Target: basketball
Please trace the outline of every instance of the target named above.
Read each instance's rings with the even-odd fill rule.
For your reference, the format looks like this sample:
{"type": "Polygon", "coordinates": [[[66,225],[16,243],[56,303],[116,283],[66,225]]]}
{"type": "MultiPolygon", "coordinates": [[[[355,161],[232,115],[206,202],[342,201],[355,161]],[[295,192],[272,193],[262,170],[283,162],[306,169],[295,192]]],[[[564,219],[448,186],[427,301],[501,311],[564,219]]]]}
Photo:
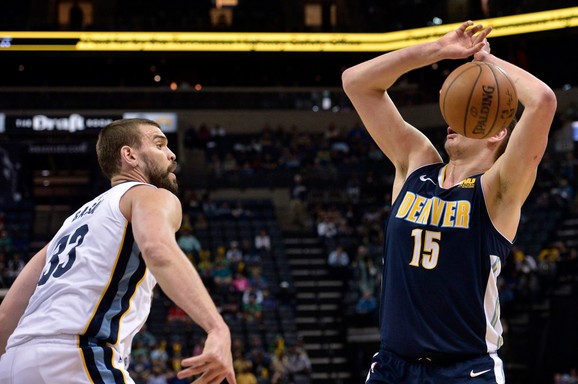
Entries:
{"type": "Polygon", "coordinates": [[[497,133],[504,128],[508,127],[516,115],[518,104],[517,94],[513,83],[504,71],[496,65],[484,62],[474,61],[465,63],[452,71],[445,80],[441,88],[439,98],[440,110],[445,121],[452,130],[466,137],[480,139],[490,137],[497,133]]]}

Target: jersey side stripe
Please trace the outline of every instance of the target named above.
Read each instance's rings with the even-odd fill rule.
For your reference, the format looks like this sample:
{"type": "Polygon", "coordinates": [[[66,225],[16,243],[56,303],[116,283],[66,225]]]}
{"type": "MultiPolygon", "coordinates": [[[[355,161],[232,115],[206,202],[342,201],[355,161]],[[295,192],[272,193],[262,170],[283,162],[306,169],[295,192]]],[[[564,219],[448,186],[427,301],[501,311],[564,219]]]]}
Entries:
{"type": "Polygon", "coordinates": [[[134,295],[139,282],[143,281],[147,268],[141,256],[138,248],[135,243],[130,258],[130,263],[129,265],[130,269],[137,268],[134,272],[127,274],[131,278],[121,280],[121,285],[126,285],[127,287],[123,289],[119,288],[119,292],[124,290],[125,292],[120,301],[120,309],[116,315],[111,320],[109,341],[116,343],[119,336],[120,326],[120,322],[122,318],[128,311],[130,307],[130,300],[134,295]],[[128,279],[128,282],[123,281],[128,279]]]}
{"type": "Polygon", "coordinates": [[[114,268],[112,273],[107,284],[107,288],[103,292],[95,308],[94,312],[90,318],[84,331],[82,334],[87,336],[87,334],[92,335],[94,334],[94,330],[90,328],[94,327],[94,320],[98,315],[104,299],[111,285],[114,278],[114,274],[117,269],[117,265],[125,247],[126,241],[127,229],[129,225],[128,222],[125,226],[122,238],[119,249],[117,254],[114,268]]]}
{"type": "MultiPolygon", "coordinates": [[[[113,271],[110,283],[104,292],[104,294],[89,325],[85,335],[90,337],[94,337],[112,344],[117,343],[116,336],[111,337],[110,328],[110,320],[115,314],[114,304],[119,290],[119,286],[124,276],[128,273],[127,268],[129,264],[133,250],[134,241],[132,233],[131,226],[127,224],[124,237],[116,264],[113,271]]],[[[116,310],[120,311],[120,305],[116,310]]]]}
{"type": "Polygon", "coordinates": [[[125,383],[124,377],[121,371],[113,366],[112,361],[113,357],[112,348],[104,345],[101,343],[97,343],[95,339],[83,336],[79,336],[79,342],[84,360],[85,369],[92,383],[97,384],[106,384],[110,383],[121,384],[125,383]]]}
{"type": "Polygon", "coordinates": [[[123,237],[111,278],[83,335],[79,337],[79,344],[83,352],[84,362],[91,380],[95,383],[125,383],[124,377],[121,371],[113,366],[113,357],[112,348],[107,345],[114,345],[118,340],[119,321],[129,307],[128,303],[123,305],[117,302],[128,301],[136,289],[136,283],[142,279],[146,269],[135,245],[131,225],[126,224],[123,237]],[[117,296],[119,292],[125,292],[119,300],[117,296]],[[121,288],[123,281],[127,287],[121,288]],[[131,261],[137,259],[136,263],[131,261]]]}

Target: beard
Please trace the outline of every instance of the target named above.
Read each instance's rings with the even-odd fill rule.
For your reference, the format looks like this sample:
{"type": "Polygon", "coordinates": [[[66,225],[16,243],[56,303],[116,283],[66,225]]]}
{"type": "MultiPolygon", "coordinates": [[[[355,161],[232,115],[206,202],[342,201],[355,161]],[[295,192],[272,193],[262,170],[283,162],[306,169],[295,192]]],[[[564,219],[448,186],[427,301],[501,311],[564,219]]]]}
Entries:
{"type": "Polygon", "coordinates": [[[176,179],[172,180],[170,177],[171,172],[173,172],[176,168],[176,162],[172,162],[174,163],[166,169],[162,169],[151,164],[147,164],[148,173],[147,177],[149,181],[149,183],[159,188],[167,189],[174,194],[178,196],[178,184],[176,179]]]}

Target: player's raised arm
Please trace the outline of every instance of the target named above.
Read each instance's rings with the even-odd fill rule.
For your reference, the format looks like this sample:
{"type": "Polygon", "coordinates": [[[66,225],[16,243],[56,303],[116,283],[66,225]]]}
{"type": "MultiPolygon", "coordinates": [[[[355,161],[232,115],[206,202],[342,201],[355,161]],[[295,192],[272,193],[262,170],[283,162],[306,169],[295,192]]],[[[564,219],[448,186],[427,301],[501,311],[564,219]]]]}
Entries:
{"type": "Polygon", "coordinates": [[[513,238],[518,224],[515,218],[519,216],[519,210],[529,194],[536,180],[538,166],[546,150],[549,132],[557,107],[556,96],[550,87],[531,73],[490,53],[489,46],[486,41],[485,48],[475,55],[475,59],[496,64],[504,70],[513,82],[516,89],[519,101],[523,107],[522,113],[512,132],[504,152],[497,160],[495,164],[486,174],[484,180],[485,191],[487,195],[488,208],[498,227],[508,233],[509,238],[513,238]],[[511,210],[516,211],[514,216],[511,210]]]}
{"type": "Polygon", "coordinates": [[[448,33],[436,41],[424,43],[384,54],[345,70],[342,76],[344,89],[369,132],[380,148],[396,167],[396,179],[403,181],[409,172],[418,167],[425,164],[440,161],[439,155],[435,148],[421,132],[405,122],[387,92],[400,76],[412,70],[417,69],[444,59],[457,59],[470,57],[483,46],[483,40],[491,30],[467,21],[455,30],[448,33]]]}

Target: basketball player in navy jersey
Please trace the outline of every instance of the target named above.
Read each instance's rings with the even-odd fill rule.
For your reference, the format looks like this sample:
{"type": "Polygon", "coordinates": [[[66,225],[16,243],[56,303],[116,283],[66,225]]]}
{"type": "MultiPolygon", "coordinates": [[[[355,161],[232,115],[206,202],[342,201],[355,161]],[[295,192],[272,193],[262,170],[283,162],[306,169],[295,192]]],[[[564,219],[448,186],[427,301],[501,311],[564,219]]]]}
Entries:
{"type": "Polygon", "coordinates": [[[230,332],[206,290],[198,274],[176,242],[175,235],[181,224],[182,208],[176,194],[177,190],[175,154],[169,149],[167,139],[156,122],[144,119],[126,119],[113,122],[100,132],[96,147],[99,163],[103,172],[111,181],[111,188],[82,206],[66,220],[50,242],[31,259],[14,283],[0,306],[0,384],[109,383],[135,383],[128,375],[132,339],[147,319],[150,309],[153,290],[156,284],[208,334],[202,354],[183,360],[179,379],[197,375],[196,384],[220,384],[224,379],[230,384],[236,383],[232,360],[230,332]]]}
{"type": "Polygon", "coordinates": [[[503,341],[497,285],[497,277],[509,253],[518,227],[522,206],[536,179],[538,165],[545,151],[548,134],[557,106],[555,95],[547,85],[526,71],[492,55],[486,37],[492,30],[468,21],[437,40],[390,52],[347,69],[342,76],[344,89],[375,142],[395,166],[392,200],[393,208],[386,226],[380,312],[380,349],[371,362],[366,384],[423,383],[505,383],[503,364],[497,353],[503,341]],[[405,121],[389,96],[388,90],[404,73],[446,59],[464,59],[472,57],[476,60],[494,63],[504,69],[515,85],[523,111],[513,131],[512,126],[486,139],[471,139],[457,134],[448,126],[445,147],[449,160],[446,164],[432,143],[417,129],[405,121]]]}

